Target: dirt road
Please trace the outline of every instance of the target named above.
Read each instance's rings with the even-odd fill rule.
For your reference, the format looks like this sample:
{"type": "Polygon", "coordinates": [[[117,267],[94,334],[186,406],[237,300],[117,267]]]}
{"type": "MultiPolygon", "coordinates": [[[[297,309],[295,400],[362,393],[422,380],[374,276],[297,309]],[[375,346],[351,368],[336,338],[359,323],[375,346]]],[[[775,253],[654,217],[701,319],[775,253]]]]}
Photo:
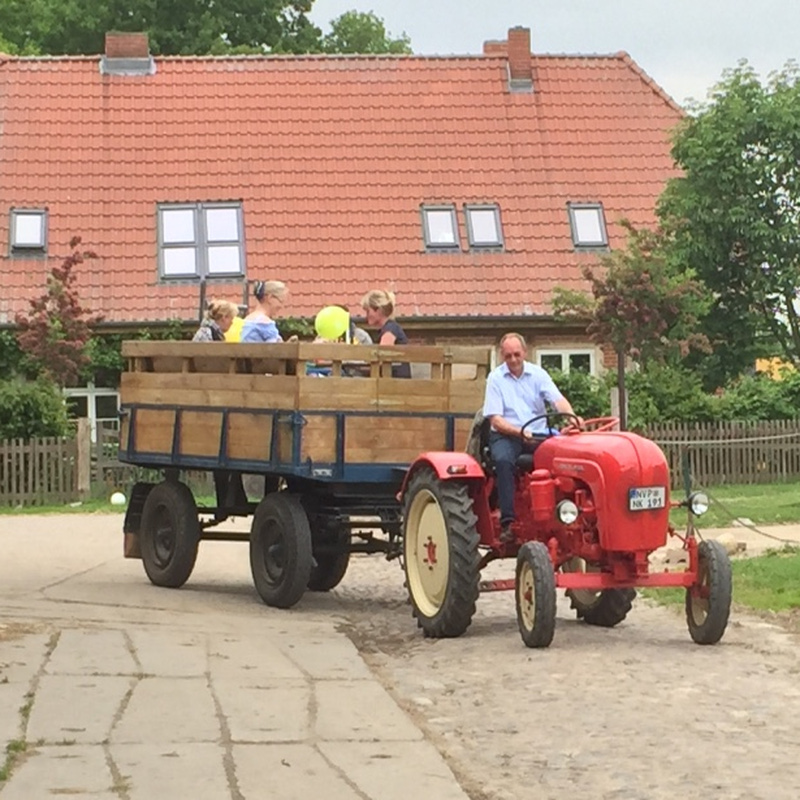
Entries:
{"type": "MultiPolygon", "coordinates": [[[[140,563],[108,555],[106,543],[101,565],[66,560],[49,598],[84,604],[103,602],[122,606],[135,601],[147,587],[149,597],[163,597],[152,610],[167,606],[198,614],[207,608],[237,616],[284,613],[287,621],[335,619],[385,686],[442,753],[472,800],[581,797],[609,800],[709,799],[796,800],[800,783],[800,639],[767,622],[735,613],[721,645],[703,648],[691,643],[682,614],[637,600],[627,620],[612,631],[579,624],[561,599],[555,641],[547,651],[525,649],[516,630],[512,593],[504,592],[481,597],[472,628],[457,640],[425,641],[412,620],[399,565],[373,557],[355,557],[342,585],[328,594],[309,594],[289,613],[259,607],[250,579],[246,544],[212,543],[202,546],[195,574],[182,591],[149,588],[140,563]]],[[[120,516],[17,517],[33,536],[38,525],[60,528],[65,552],[83,540],[87,546],[106,536],[113,542],[112,553],[121,553],[120,516]]],[[[35,565],[25,565],[12,580],[21,592],[36,574],[35,565]]],[[[47,563],[58,564],[59,552],[42,553],[47,563]]],[[[510,562],[493,567],[508,573],[510,562]]],[[[6,618],[16,613],[6,605],[6,618]]]]}

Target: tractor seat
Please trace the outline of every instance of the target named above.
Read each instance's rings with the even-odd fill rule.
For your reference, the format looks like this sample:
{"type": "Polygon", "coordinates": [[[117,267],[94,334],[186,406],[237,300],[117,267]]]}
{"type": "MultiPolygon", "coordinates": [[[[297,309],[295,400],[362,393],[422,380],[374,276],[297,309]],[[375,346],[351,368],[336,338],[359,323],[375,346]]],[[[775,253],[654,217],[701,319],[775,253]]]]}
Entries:
{"type": "MultiPolygon", "coordinates": [[[[488,419],[483,417],[482,409],[475,414],[466,447],[466,452],[473,456],[480,464],[487,475],[494,475],[494,468],[489,443],[490,424],[488,419]]],[[[532,472],[534,453],[539,444],[549,437],[545,435],[534,437],[532,441],[533,446],[531,451],[523,453],[516,459],[516,468],[521,473],[532,472]]]]}

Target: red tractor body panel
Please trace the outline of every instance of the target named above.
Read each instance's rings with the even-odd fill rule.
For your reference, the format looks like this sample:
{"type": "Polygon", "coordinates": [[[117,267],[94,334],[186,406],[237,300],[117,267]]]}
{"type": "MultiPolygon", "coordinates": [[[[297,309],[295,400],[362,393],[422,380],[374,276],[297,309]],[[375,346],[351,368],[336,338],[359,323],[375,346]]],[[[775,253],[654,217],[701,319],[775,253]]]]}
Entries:
{"type": "Polygon", "coordinates": [[[556,479],[573,479],[576,485],[584,484],[590,491],[595,510],[600,547],[607,552],[650,552],[666,543],[669,520],[669,472],[665,455],[655,443],[630,432],[590,432],[577,435],[555,436],[543,442],[535,452],[535,470],[545,470],[556,479]],[[650,493],[655,496],[639,503],[658,505],[659,507],[631,510],[631,490],[659,490],[650,493]]]}

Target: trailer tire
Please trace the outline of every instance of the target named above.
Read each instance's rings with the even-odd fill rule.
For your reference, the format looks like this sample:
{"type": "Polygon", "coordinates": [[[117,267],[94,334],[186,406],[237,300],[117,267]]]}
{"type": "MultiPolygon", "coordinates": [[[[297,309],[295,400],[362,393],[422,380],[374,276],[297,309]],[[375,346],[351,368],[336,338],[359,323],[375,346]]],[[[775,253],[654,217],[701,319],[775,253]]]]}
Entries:
{"type": "MultiPolygon", "coordinates": [[[[606,589],[595,592],[590,590],[568,589],[565,594],[570,600],[570,607],[576,611],[577,618],[591,625],[610,628],[615,626],[624,620],[631,609],[633,601],[636,596],[636,590],[631,588],[623,589],[606,589]]],[[[584,560],[579,558],[574,558],[560,567],[563,572],[587,571],[587,566],[584,560]]]]}
{"type": "Polygon", "coordinates": [[[724,545],[715,540],[705,540],[700,543],[698,550],[698,586],[687,588],[685,606],[687,623],[691,637],[697,644],[715,644],[720,640],[726,628],[729,617],[732,595],[732,573],[730,560],[724,545]],[[700,591],[708,595],[702,598],[700,591]]]}
{"type": "MultiPolygon", "coordinates": [[[[307,588],[311,591],[320,592],[329,591],[337,586],[343,579],[349,566],[350,554],[349,549],[342,552],[313,556],[316,563],[312,568],[307,588]]],[[[339,544],[349,548],[350,536],[340,537],[339,544]]]]}
{"type": "Polygon", "coordinates": [[[526,542],[519,550],[517,556],[515,596],[518,627],[523,641],[528,648],[543,648],[550,645],[554,636],[556,621],[556,585],[553,564],[546,546],[540,542],[526,542]]]}
{"type": "Polygon", "coordinates": [[[270,494],[258,504],[254,515],[250,538],[250,561],[253,580],[258,594],[266,605],[281,608],[289,608],[300,600],[309,582],[313,563],[311,533],[307,515],[298,496],[287,491],[270,494]]]}
{"type": "Polygon", "coordinates": [[[471,623],[479,591],[479,537],[476,527],[477,521],[466,484],[453,481],[440,481],[432,470],[423,468],[412,477],[404,498],[403,533],[403,563],[413,614],[426,637],[437,638],[457,637],[464,633],[471,623]]]}
{"type": "Polygon", "coordinates": [[[143,505],[139,535],[139,540],[144,569],[153,585],[170,588],[179,588],[189,579],[195,565],[200,537],[200,531],[197,507],[190,489],[183,483],[176,481],[163,481],[151,489],[143,505]]]}

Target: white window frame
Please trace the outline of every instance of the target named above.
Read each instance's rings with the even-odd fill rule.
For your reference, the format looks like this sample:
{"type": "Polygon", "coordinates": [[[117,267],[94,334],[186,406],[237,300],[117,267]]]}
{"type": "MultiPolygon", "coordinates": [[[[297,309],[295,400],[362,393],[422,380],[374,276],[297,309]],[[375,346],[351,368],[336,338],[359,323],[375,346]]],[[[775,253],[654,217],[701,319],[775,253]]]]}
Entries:
{"type": "Polygon", "coordinates": [[[119,426],[119,417],[97,417],[96,400],[98,396],[115,396],[117,401],[117,408],[119,408],[119,391],[105,387],[96,387],[93,382],[88,382],[86,386],[80,387],[63,388],[64,398],[77,398],[84,397],[87,401],[87,417],[90,423],[91,435],[91,440],[93,444],[97,442],[97,433],[98,423],[113,422],[112,428],[116,430],[119,426]]]}
{"type": "Polygon", "coordinates": [[[9,225],[9,251],[11,255],[20,256],[43,255],[47,253],[48,217],[46,208],[12,208],[10,212],[9,225]],[[41,229],[41,241],[37,243],[21,243],[17,241],[17,221],[24,217],[39,217],[41,229]]]}
{"type": "Polygon", "coordinates": [[[503,249],[504,245],[503,233],[499,205],[492,203],[486,203],[484,204],[464,204],[464,211],[468,235],[469,244],[471,249],[492,249],[494,250],[503,249]],[[495,221],[495,228],[497,235],[496,239],[491,241],[482,240],[480,241],[476,240],[472,219],[472,212],[493,212],[495,221]]]}
{"type": "Polygon", "coordinates": [[[571,233],[574,246],[578,249],[599,249],[608,247],[608,236],[602,203],[596,202],[588,203],[568,203],[568,210],[571,233]],[[599,232],[599,238],[593,239],[582,239],[580,235],[580,226],[577,215],[589,211],[596,213],[599,232]]]}
{"type": "Polygon", "coordinates": [[[460,235],[455,204],[441,204],[435,205],[422,204],[420,210],[422,223],[423,237],[426,249],[430,251],[459,251],[461,248],[460,235]],[[428,216],[430,212],[446,212],[450,215],[452,231],[454,240],[451,242],[444,242],[434,241],[431,232],[428,216]]]}
{"type": "Polygon", "coordinates": [[[159,203],[157,207],[158,261],[159,278],[163,281],[173,281],[205,279],[220,279],[227,280],[246,277],[245,247],[244,242],[244,224],[241,202],[201,202],[199,203],[159,203]],[[216,209],[235,209],[239,238],[227,240],[209,240],[205,212],[216,209]],[[191,211],[193,215],[193,229],[192,238],[185,241],[165,242],[163,215],[165,211],[191,211]],[[209,270],[210,252],[215,247],[233,247],[238,248],[239,270],[222,272],[209,270]],[[169,250],[193,249],[195,265],[193,272],[177,273],[166,272],[165,255],[169,250]]]}
{"type": "Polygon", "coordinates": [[[597,376],[597,362],[596,351],[590,348],[547,348],[536,350],[536,363],[542,368],[542,356],[561,356],[563,365],[566,367],[560,371],[568,374],[570,370],[569,357],[573,355],[588,355],[590,359],[590,367],[589,374],[593,376],[597,376]]]}

